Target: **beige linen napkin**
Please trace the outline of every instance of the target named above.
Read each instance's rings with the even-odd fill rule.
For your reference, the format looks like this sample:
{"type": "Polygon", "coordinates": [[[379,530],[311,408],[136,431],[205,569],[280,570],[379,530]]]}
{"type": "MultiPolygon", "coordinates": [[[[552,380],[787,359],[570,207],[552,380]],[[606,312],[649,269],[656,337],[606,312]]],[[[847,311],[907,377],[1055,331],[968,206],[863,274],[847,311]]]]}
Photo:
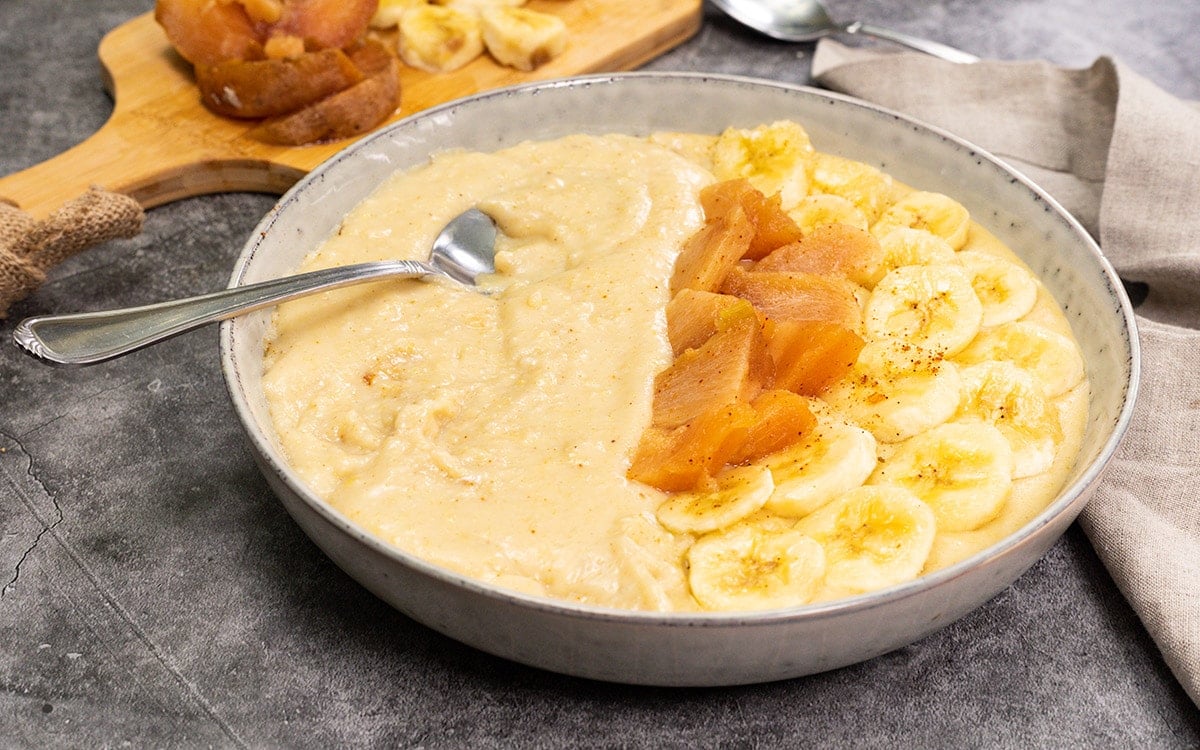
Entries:
{"type": "Polygon", "coordinates": [[[1130,430],[1080,521],[1102,560],[1158,645],[1166,661],[1194,702],[1200,704],[1200,251],[1200,108],[1172,97],[1119,62],[1103,57],[1085,70],[1067,70],[1042,62],[984,62],[963,66],[915,54],[882,54],[822,41],[813,61],[813,77],[819,84],[913,116],[969,139],[1022,171],[1059,200],[1091,231],[1124,280],[1148,285],[1148,296],[1137,309],[1142,357],[1142,386],[1130,430]]]}

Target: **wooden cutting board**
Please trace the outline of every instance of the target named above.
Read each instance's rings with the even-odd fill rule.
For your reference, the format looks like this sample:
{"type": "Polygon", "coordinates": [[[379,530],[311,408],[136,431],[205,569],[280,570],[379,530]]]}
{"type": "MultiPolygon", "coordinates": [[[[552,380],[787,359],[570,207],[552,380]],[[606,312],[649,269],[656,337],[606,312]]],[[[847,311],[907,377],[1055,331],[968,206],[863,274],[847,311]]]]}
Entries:
{"type": "MultiPolygon", "coordinates": [[[[150,12],[120,25],[103,38],[98,50],[107,89],[115,101],[111,117],[97,132],[73,148],[45,162],[0,179],[0,196],[13,201],[37,218],[44,218],[61,204],[96,185],[134,197],[146,208],[187,197],[216,192],[243,191],[282,193],[309,170],[352,141],[348,140],[297,147],[274,146],[248,137],[252,123],[217,117],[202,106],[189,65],[175,53],[150,12]]],[[[701,0],[531,0],[528,7],[556,14],[567,23],[570,35],[567,51],[530,74],[501,66],[485,56],[454,72],[436,75],[405,67],[401,77],[401,107],[389,122],[463,96],[509,85],[586,73],[633,69],[692,37],[701,24],[701,0]]]]}

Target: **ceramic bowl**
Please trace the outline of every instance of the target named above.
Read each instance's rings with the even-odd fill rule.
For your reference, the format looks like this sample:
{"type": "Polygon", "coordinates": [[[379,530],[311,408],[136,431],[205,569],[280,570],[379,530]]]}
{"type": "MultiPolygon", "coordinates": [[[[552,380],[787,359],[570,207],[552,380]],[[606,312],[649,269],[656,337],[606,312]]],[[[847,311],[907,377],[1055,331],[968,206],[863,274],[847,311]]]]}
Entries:
{"type": "Polygon", "coordinates": [[[261,383],[263,343],[271,313],[260,312],[223,323],[220,344],[223,369],[232,401],[263,473],[294,519],[334,562],[375,594],[415,620],[474,647],[519,662],[567,674],[626,683],[681,686],[729,685],[784,679],[856,663],[910,643],[966,614],[1000,592],[1042,556],[1084,508],[1131,417],[1138,375],[1138,352],[1131,307],[1115,274],[1087,233],[1046,194],[979,148],[903,116],[849,98],[802,87],[729,76],[657,73],[631,73],[566,79],[505,89],[453,102],[393,124],[338,153],[294,186],[258,226],[236,263],[230,284],[239,285],[290,273],[386,176],[424,161],[433,152],[454,147],[490,151],[530,139],[547,139],[578,132],[646,134],[660,129],[718,133],[729,125],[747,127],[788,117],[804,124],[816,148],[874,164],[911,186],[953,195],[1025,260],[1061,302],[1083,350],[1091,385],[1090,412],[1081,454],[1061,493],[1043,512],[1010,537],[963,562],[908,583],[857,598],[794,609],[748,613],[666,614],[587,607],[501,590],[434,566],[374,538],[312,493],[290,469],[272,429],[261,383]]]}

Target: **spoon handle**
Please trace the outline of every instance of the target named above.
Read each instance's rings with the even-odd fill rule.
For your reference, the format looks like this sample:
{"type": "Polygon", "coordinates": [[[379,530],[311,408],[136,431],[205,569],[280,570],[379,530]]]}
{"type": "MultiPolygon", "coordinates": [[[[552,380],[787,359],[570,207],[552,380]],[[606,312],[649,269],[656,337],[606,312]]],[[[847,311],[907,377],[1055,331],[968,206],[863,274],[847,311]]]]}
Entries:
{"type": "Polygon", "coordinates": [[[194,297],[137,307],[98,312],[32,317],[22,321],[13,332],[14,342],[29,354],[45,362],[62,365],[89,365],[109,360],[204,325],[319,291],[390,277],[416,278],[439,273],[422,262],[393,260],[358,264],[325,269],[227,289],[194,297]]]}
{"type": "Polygon", "coordinates": [[[843,32],[850,34],[858,34],[888,41],[902,45],[951,62],[960,63],[971,63],[978,62],[980,58],[944,44],[916,37],[900,32],[867,24],[859,21],[843,25],[843,32]]]}

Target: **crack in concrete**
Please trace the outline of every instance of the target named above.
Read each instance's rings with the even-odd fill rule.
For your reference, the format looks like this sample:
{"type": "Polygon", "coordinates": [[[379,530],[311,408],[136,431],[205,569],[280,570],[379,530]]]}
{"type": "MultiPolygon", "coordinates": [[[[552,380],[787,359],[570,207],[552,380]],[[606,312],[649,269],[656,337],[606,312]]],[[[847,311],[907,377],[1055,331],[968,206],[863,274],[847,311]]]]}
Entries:
{"type": "Polygon", "coordinates": [[[41,490],[43,495],[49,500],[54,510],[55,518],[48,524],[34,509],[31,503],[26,500],[26,505],[32,515],[42,526],[31,543],[21,554],[14,567],[11,578],[0,589],[0,600],[2,600],[17,583],[20,577],[22,567],[31,554],[36,550],[42,539],[47,533],[51,533],[64,521],[64,515],[62,509],[57,500],[46,488],[34,472],[32,456],[27,452],[17,437],[0,432],[0,437],[13,444],[19,452],[27,458],[26,476],[41,490]]]}
{"type": "MultiPolygon", "coordinates": [[[[71,546],[63,540],[58,539],[65,553],[71,559],[99,597],[103,599],[119,621],[123,623],[157,663],[178,684],[185,699],[189,696],[200,711],[216,724],[234,747],[245,748],[250,746],[206,697],[196,683],[187,677],[101,582],[71,546]]],[[[0,454],[10,452],[2,443],[8,442],[27,459],[26,476],[38,487],[54,508],[55,518],[48,523],[37,510],[26,492],[17,492],[29,512],[43,527],[17,562],[11,579],[0,590],[0,600],[10,591],[20,577],[22,565],[37,548],[43,537],[48,533],[56,537],[55,530],[64,520],[62,508],[33,470],[33,458],[16,437],[0,431],[0,454]]]]}

